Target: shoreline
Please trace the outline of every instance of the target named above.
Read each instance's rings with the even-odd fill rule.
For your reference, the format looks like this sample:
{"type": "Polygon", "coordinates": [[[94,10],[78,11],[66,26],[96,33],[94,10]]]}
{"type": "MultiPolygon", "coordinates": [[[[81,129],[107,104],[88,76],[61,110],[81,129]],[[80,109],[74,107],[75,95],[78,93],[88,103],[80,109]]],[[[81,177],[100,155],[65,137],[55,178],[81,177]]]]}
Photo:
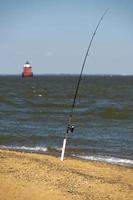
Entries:
{"type": "Polygon", "coordinates": [[[110,200],[133,200],[133,169],[129,167],[124,166],[112,165],[111,164],[94,161],[88,161],[74,158],[66,157],[62,163],[56,156],[54,156],[43,154],[32,153],[4,150],[0,150],[0,161],[1,165],[0,170],[0,196],[5,200],[21,200],[25,199],[32,200],[43,200],[41,199],[50,200],[61,200],[59,199],[67,200],[71,199],[76,200],[84,200],[91,199],[95,200],[99,199],[110,200]]]}
{"type": "MultiPolygon", "coordinates": [[[[102,155],[95,155],[91,154],[87,156],[88,155],[73,154],[66,152],[65,155],[66,158],[72,158],[82,160],[87,162],[88,161],[94,161],[102,163],[107,163],[113,165],[119,166],[123,166],[131,168],[133,168],[133,160],[121,157],[110,156],[102,155]]],[[[30,148],[28,149],[27,147],[23,146],[23,148],[21,147],[10,147],[2,146],[4,147],[0,147],[0,150],[5,150],[19,152],[32,153],[46,155],[58,157],[60,160],[61,153],[61,149],[60,151],[55,149],[51,150],[50,148],[50,150],[46,147],[44,147],[39,150],[38,150],[35,148],[30,148]],[[44,150],[41,150],[42,149],[44,150]]]]}

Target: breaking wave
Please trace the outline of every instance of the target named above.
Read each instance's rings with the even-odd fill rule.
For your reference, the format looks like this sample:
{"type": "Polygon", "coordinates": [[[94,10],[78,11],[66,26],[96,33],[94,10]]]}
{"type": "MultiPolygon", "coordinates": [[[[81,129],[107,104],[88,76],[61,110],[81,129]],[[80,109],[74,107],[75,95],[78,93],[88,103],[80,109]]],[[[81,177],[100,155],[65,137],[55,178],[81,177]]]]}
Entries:
{"type": "Polygon", "coordinates": [[[74,155],[72,156],[82,159],[87,160],[98,161],[105,162],[113,164],[122,165],[129,166],[133,167],[133,160],[120,158],[115,157],[105,156],[99,155],[101,156],[97,155],[99,156],[92,156],[94,155],[89,156],[83,155],[85,156],[79,155],[72,154],[74,155]]]}
{"type": "Polygon", "coordinates": [[[0,146],[1,149],[15,150],[21,150],[19,151],[23,150],[26,151],[39,152],[47,152],[48,148],[47,150],[47,147],[43,147],[37,146],[33,147],[23,146],[0,146]]]}

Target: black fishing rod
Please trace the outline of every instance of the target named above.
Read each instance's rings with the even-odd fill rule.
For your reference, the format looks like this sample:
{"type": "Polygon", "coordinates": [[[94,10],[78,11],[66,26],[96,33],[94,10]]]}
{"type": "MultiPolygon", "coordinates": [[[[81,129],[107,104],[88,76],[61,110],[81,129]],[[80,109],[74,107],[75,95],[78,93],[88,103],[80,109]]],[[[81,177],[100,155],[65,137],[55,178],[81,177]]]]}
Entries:
{"type": "Polygon", "coordinates": [[[61,161],[63,161],[64,157],[65,149],[68,136],[69,131],[70,132],[73,133],[74,129],[74,125],[72,125],[72,119],[75,106],[77,96],[80,84],[80,83],[82,76],[85,65],[88,55],[89,52],[94,38],[98,29],[98,28],[107,12],[108,12],[109,9],[106,9],[99,21],[95,29],[90,41],[85,55],[82,66],[81,70],[77,84],[74,97],[73,101],[72,106],[69,117],[67,129],[65,138],[64,139],[63,144],[61,157],[61,161]]]}

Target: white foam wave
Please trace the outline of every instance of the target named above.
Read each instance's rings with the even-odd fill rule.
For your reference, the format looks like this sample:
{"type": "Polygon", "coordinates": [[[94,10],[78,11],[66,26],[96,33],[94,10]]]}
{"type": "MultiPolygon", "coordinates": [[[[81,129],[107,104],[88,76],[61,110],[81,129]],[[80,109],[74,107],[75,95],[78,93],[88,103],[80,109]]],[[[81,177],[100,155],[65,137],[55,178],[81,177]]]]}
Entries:
{"type": "Polygon", "coordinates": [[[91,156],[93,155],[89,156],[76,155],[72,155],[74,156],[82,159],[89,160],[98,161],[105,162],[109,163],[122,165],[133,166],[133,160],[120,158],[115,157],[103,156],[91,156]]]}
{"type": "Polygon", "coordinates": [[[20,150],[33,151],[38,152],[36,151],[46,152],[47,150],[47,148],[45,147],[36,146],[36,147],[20,146],[14,146],[16,147],[12,146],[1,146],[2,149],[6,149],[15,150],[20,150]]]}

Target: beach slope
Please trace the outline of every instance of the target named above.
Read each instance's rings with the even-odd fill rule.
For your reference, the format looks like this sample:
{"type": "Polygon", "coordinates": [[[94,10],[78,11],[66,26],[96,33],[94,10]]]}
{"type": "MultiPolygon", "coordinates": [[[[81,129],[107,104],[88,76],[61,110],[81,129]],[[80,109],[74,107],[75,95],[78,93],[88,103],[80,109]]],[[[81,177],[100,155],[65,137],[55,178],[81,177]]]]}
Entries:
{"type": "Polygon", "coordinates": [[[60,159],[55,157],[46,155],[30,153],[10,151],[6,150],[0,150],[0,199],[3,200],[56,200],[102,200],[100,199],[109,200],[133,200],[133,168],[131,168],[103,163],[89,161],[85,161],[68,158],[65,161],[61,162],[60,159]]]}

